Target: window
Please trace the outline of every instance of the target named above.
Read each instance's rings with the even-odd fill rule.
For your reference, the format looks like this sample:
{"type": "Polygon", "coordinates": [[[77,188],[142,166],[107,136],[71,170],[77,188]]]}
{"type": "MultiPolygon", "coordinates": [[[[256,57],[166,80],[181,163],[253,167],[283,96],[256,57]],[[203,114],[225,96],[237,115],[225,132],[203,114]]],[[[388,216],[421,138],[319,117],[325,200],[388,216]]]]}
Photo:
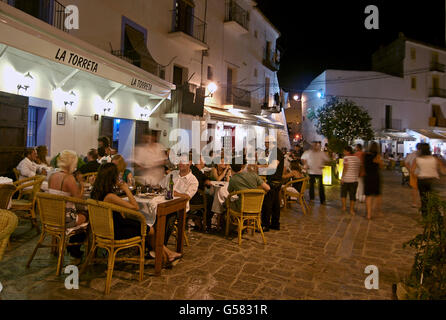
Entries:
{"type": "Polygon", "coordinates": [[[255,67],[254,72],[254,77],[257,77],[258,75],[258,71],[255,67]]]}
{"type": "Polygon", "coordinates": [[[187,69],[183,68],[179,66],[175,65],[173,69],[173,83],[177,86],[179,86],[187,82],[187,69]]]}
{"type": "Polygon", "coordinates": [[[415,48],[411,48],[410,51],[410,55],[412,60],[416,60],[416,50],[415,48]]]}
{"type": "Polygon", "coordinates": [[[416,90],[417,83],[416,79],[417,81],[416,77],[411,77],[411,89],[416,90]]]}
{"type": "Polygon", "coordinates": [[[28,118],[27,139],[27,147],[33,147],[37,146],[37,108],[35,107],[29,106],[28,111],[28,118]]]}
{"type": "Polygon", "coordinates": [[[209,80],[213,80],[213,70],[212,66],[208,66],[207,71],[207,79],[209,80]]]}
{"type": "Polygon", "coordinates": [[[254,32],[254,37],[257,38],[258,38],[258,32],[256,29],[254,32]]]}
{"type": "Polygon", "coordinates": [[[264,103],[267,105],[265,106],[269,106],[269,102],[270,88],[270,78],[265,78],[265,92],[264,103]]]}

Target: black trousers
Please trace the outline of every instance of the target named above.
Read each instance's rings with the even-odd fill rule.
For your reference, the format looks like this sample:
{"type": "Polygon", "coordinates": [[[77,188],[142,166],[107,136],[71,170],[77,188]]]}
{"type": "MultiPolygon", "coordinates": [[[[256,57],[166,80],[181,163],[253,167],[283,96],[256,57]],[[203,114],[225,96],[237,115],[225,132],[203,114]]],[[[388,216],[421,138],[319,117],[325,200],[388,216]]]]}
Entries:
{"type": "Polygon", "coordinates": [[[434,179],[417,179],[417,183],[420,197],[421,201],[421,211],[422,215],[426,215],[427,213],[427,206],[429,193],[432,191],[432,185],[434,181],[434,179]]]}
{"type": "Polygon", "coordinates": [[[320,203],[322,204],[325,203],[325,196],[324,187],[322,181],[322,175],[314,175],[310,174],[309,186],[310,200],[314,200],[315,196],[314,189],[315,181],[318,180],[319,192],[320,203]]]}
{"type": "Polygon", "coordinates": [[[265,195],[263,204],[262,209],[262,225],[269,228],[271,226],[276,227],[280,227],[280,194],[281,184],[274,184],[270,184],[271,189],[265,195]]]}

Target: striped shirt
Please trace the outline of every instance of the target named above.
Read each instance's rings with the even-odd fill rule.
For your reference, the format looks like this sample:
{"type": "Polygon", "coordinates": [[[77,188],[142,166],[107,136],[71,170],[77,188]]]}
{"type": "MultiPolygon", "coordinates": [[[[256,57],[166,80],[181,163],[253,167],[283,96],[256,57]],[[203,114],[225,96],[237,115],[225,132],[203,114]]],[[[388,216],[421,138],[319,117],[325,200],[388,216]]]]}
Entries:
{"type": "Polygon", "coordinates": [[[344,170],[342,174],[342,178],[345,183],[350,183],[357,182],[358,180],[360,170],[360,166],[361,164],[360,159],[356,156],[345,156],[344,159],[344,170]]]}

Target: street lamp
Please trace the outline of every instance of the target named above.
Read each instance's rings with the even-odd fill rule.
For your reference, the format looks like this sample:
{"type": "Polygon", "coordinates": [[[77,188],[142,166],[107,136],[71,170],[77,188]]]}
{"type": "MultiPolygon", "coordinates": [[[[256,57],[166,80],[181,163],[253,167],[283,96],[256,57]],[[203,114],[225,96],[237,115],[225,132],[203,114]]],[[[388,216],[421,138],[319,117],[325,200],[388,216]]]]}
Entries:
{"type": "Polygon", "coordinates": [[[209,83],[207,87],[209,94],[209,95],[205,97],[213,97],[213,94],[217,91],[218,87],[216,83],[212,82],[210,83],[209,83]]]}
{"type": "Polygon", "coordinates": [[[293,96],[293,98],[296,102],[297,101],[299,100],[299,96],[297,94],[293,96]]]}

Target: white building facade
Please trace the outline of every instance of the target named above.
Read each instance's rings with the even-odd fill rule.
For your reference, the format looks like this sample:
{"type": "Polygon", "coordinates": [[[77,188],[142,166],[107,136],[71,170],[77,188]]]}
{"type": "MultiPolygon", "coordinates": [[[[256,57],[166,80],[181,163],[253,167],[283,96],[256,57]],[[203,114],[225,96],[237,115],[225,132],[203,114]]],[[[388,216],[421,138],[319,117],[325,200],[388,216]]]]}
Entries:
{"type": "Polygon", "coordinates": [[[102,135],[111,137],[119,152],[128,157],[132,157],[134,144],[145,127],[158,131],[160,142],[167,147],[177,142],[168,140],[172,128],[184,128],[191,138],[192,121],[199,121],[201,132],[207,128],[214,129],[216,140],[228,135],[225,141],[234,140],[235,127],[242,129],[252,128],[264,134],[277,129],[283,146],[289,146],[283,110],[278,107],[280,90],[278,83],[279,53],[276,49],[276,40],[281,35],[256,7],[255,1],[187,0],[134,0],[130,1],[108,0],[49,0],[42,6],[34,7],[23,0],[1,0],[0,8],[0,90],[5,96],[2,103],[17,96],[27,97],[30,114],[35,117],[33,126],[27,133],[35,145],[46,144],[52,157],[64,149],[72,149],[84,156],[90,148],[97,146],[97,138],[102,135]],[[205,96],[203,111],[195,96],[192,113],[182,106],[181,99],[186,86],[193,95],[198,87],[206,88],[211,81],[217,85],[217,90],[213,95],[206,89],[201,96],[205,96]],[[74,11],[63,13],[72,4],[78,9],[79,28],[67,30],[64,21],[74,11]]]}
{"type": "Polygon", "coordinates": [[[434,47],[415,41],[400,36],[398,40],[376,52],[373,56],[373,71],[326,70],[312,81],[303,94],[302,103],[302,110],[304,118],[303,135],[307,141],[324,140],[324,137],[317,135],[314,124],[308,119],[308,112],[313,111],[325,104],[328,99],[333,96],[354,101],[358,105],[363,107],[371,117],[376,140],[381,142],[382,152],[400,153],[405,155],[413,150],[417,142],[428,142],[434,152],[444,154],[446,150],[446,123],[443,115],[446,114],[445,74],[446,50],[434,47]]]}

